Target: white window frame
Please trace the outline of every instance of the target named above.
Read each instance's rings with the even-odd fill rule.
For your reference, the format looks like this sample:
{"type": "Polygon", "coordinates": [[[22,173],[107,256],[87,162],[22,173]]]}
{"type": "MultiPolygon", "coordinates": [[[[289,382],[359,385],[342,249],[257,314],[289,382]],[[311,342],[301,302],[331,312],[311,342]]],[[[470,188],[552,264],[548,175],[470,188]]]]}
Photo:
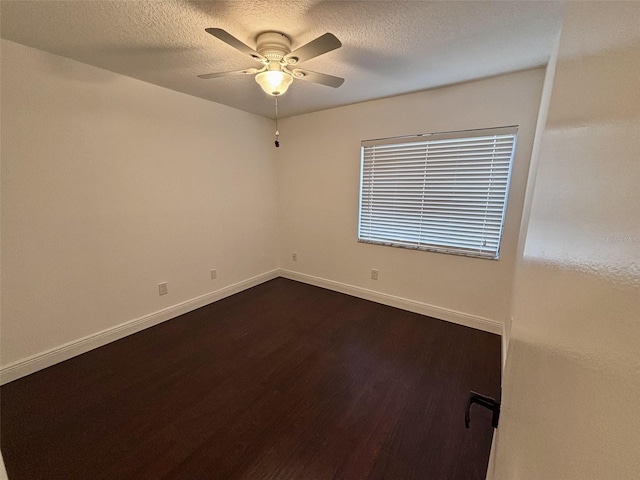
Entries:
{"type": "Polygon", "coordinates": [[[517,126],[425,134],[361,141],[361,157],[358,238],[359,242],[469,256],[497,260],[499,256],[518,130],[517,126]]]}

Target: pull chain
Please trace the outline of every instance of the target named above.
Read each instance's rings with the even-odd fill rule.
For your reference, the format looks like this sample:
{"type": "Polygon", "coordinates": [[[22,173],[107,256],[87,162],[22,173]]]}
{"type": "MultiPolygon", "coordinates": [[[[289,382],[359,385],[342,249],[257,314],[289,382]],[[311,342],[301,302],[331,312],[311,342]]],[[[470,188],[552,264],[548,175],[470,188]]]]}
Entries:
{"type": "Polygon", "coordinates": [[[275,137],[276,135],[275,146],[277,148],[279,148],[280,144],[279,140],[278,121],[278,98],[279,97],[275,96],[275,122],[276,126],[275,137]]]}

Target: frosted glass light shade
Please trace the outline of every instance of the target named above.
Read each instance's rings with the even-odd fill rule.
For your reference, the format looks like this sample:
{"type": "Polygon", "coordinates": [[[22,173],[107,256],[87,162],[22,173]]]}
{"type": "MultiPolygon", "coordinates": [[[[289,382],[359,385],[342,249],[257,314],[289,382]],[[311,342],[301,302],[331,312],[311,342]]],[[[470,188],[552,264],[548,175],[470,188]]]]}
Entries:
{"type": "Polygon", "coordinates": [[[285,93],[293,81],[293,77],[287,73],[277,70],[270,70],[258,74],[254,77],[256,81],[266,93],[273,96],[277,96],[285,93]]]}

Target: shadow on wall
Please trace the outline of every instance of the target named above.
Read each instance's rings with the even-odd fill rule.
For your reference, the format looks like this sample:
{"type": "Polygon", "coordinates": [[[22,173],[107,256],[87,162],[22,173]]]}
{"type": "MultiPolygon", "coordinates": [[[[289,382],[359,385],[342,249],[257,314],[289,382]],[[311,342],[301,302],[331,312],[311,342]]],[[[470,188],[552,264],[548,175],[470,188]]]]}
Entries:
{"type": "Polygon", "coordinates": [[[636,118],[640,118],[640,89],[638,83],[640,76],[640,58],[638,54],[640,43],[625,48],[590,56],[567,59],[558,62],[547,124],[547,128],[553,129],[595,123],[607,123],[636,118]]]}
{"type": "MultiPolygon", "coordinates": [[[[626,378],[625,383],[636,381],[640,386],[640,358],[637,352],[637,340],[640,336],[640,323],[637,318],[640,311],[640,298],[633,294],[640,291],[640,277],[625,277],[625,282],[619,277],[602,275],[598,267],[576,262],[570,265],[566,261],[558,263],[553,259],[527,259],[526,275],[519,291],[519,303],[514,314],[520,320],[512,325],[512,339],[533,345],[544,345],[554,353],[558,352],[589,369],[605,372],[626,378]]],[[[509,358],[513,354],[510,344],[509,358]]],[[[537,361],[530,365],[538,365],[537,361]]]]}

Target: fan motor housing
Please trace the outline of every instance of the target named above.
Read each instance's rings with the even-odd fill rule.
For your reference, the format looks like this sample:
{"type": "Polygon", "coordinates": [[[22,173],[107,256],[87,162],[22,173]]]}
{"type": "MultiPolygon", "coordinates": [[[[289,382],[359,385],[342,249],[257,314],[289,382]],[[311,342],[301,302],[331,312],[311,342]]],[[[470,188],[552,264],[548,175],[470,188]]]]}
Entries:
{"type": "Polygon", "coordinates": [[[283,57],[291,52],[291,41],[287,36],[280,32],[268,31],[269,32],[264,32],[258,35],[256,41],[256,51],[269,60],[280,61],[283,57]]]}

